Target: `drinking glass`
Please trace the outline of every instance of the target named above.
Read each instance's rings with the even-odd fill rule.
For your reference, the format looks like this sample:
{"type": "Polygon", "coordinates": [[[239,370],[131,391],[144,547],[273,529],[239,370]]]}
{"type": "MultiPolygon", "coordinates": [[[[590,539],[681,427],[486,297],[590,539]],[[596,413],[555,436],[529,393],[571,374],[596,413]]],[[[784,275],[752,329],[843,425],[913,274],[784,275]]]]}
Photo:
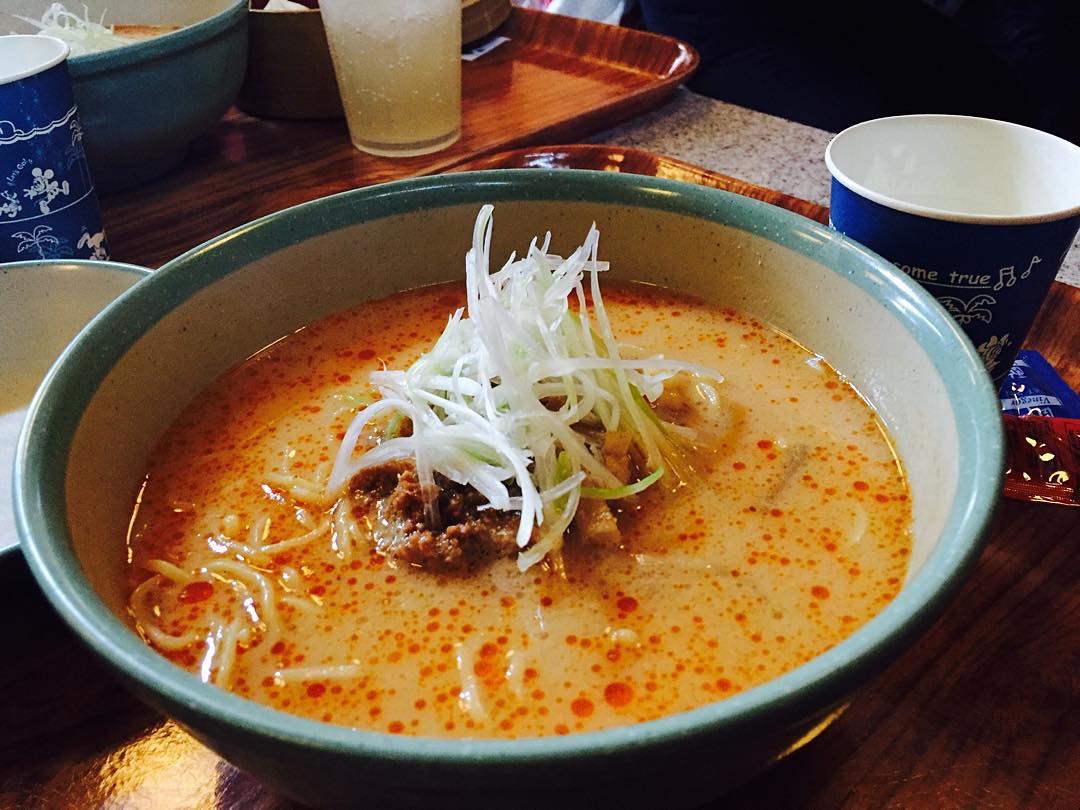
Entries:
{"type": "Polygon", "coordinates": [[[322,0],[320,7],[351,140],[357,149],[371,154],[394,157],[413,156],[437,151],[455,142],[461,133],[461,0],[322,0]]]}

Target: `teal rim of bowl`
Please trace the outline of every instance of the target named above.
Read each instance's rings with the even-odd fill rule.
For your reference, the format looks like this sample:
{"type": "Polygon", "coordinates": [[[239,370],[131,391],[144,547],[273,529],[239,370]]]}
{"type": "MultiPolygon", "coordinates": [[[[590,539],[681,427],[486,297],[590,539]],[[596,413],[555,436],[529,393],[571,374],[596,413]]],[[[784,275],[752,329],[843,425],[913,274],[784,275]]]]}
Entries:
{"type": "Polygon", "coordinates": [[[126,45],[102,51],[69,57],[68,64],[72,79],[76,80],[110,70],[130,68],[152,61],[163,59],[205,42],[238,24],[246,23],[248,0],[235,0],[230,5],[213,15],[175,30],[126,45]]]}
{"type": "Polygon", "coordinates": [[[838,703],[903,652],[907,644],[935,620],[977,557],[998,500],[1002,481],[1003,449],[1000,404],[980,360],[950,315],[922,288],[882,258],[828,228],[796,214],[742,196],[670,180],[605,172],[531,169],[490,171],[419,178],[340,193],[274,213],[232,230],[174,259],[109,306],[80,334],[51,369],[32,404],[16,454],[15,485],[16,523],[30,567],[54,607],[93,650],[170,707],[168,711],[196,728],[200,717],[290,745],[340,756],[377,757],[389,762],[447,765],[475,769],[520,765],[556,758],[609,758],[633,749],[677,744],[699,733],[741,741],[756,728],[776,729],[838,703]],[[79,418],[103,377],[140,335],[193,294],[236,269],[287,246],[353,224],[420,210],[509,200],[590,202],[653,209],[699,218],[758,234],[819,262],[823,250],[834,250],[832,269],[864,290],[935,348],[927,350],[955,410],[960,450],[958,488],[938,546],[885,609],[839,644],[785,674],[721,701],[651,721],[564,736],[509,740],[408,737],[327,724],[278,711],[207,684],[161,657],[112,613],[90,587],[71,548],[67,524],[64,480],[67,455],[79,418]]]}

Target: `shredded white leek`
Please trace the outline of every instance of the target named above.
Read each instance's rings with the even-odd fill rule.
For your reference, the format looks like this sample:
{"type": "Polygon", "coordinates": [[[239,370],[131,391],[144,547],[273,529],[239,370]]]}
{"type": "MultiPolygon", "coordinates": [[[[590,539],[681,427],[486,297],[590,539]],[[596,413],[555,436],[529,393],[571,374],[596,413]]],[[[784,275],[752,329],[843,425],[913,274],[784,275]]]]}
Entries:
{"type": "Polygon", "coordinates": [[[97,22],[90,19],[88,8],[83,6],[84,14],[81,18],[77,13],[69,12],[62,3],[57,2],[50,4],[39,20],[18,15],[14,17],[39,29],[40,33],[61,39],[68,44],[71,56],[78,56],[110,49],[130,44],[136,40],[115,34],[112,26],[104,26],[104,10],[97,22]]]}
{"type": "Polygon", "coordinates": [[[582,496],[616,498],[639,492],[659,479],[664,468],[677,473],[680,464],[678,444],[686,435],[658,418],[649,405],[663,393],[665,379],[684,371],[723,381],[715,371],[658,356],[641,359],[623,359],[605,310],[598,279],[608,263],[596,261],[599,233],[593,224],[583,244],[566,259],[549,254],[550,232],[540,246],[534,238],[524,258],[512,257],[494,274],[489,267],[493,207],[487,204],[479,212],[466,262],[467,310],[456,310],[433,347],[406,370],[382,370],[369,375],[381,398],[358,412],[345,434],[327,484],[327,496],[338,496],[358,472],[394,460],[413,459],[433,524],[437,525],[435,471],[460,484],[472,486],[487,499],[489,508],[521,512],[516,538],[522,571],[559,549],[582,496]],[[597,430],[630,432],[651,473],[635,484],[625,484],[605,467],[596,439],[597,430]],[[409,418],[413,435],[387,437],[373,447],[360,446],[365,426],[385,411],[409,418]],[[578,304],[576,313],[571,307],[571,295],[578,304]],[[588,282],[591,305],[584,289],[588,282]]]}

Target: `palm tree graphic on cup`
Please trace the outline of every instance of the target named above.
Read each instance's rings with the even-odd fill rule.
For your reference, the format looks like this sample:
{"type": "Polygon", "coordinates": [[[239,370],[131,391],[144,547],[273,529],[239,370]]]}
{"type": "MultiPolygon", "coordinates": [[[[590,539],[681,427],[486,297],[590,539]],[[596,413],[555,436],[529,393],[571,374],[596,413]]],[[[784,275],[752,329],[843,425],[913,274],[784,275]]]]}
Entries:
{"type": "Polygon", "coordinates": [[[51,235],[52,227],[45,225],[38,225],[31,231],[22,231],[12,234],[12,238],[19,240],[16,249],[17,253],[23,253],[29,251],[36,251],[40,259],[57,258],[63,253],[63,240],[56,236],[51,235]]]}

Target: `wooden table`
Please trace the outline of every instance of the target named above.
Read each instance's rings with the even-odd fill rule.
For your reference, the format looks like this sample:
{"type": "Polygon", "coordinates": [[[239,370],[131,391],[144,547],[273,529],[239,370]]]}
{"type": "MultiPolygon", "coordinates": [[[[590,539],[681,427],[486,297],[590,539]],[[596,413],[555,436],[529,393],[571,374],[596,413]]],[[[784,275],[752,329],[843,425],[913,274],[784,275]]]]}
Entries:
{"type": "MultiPolygon", "coordinates": [[[[943,618],[902,658],[859,693],[848,711],[820,738],[714,805],[718,807],[1062,807],[1080,807],[1080,509],[1004,501],[978,566],[943,618]]],[[[2,607],[0,694],[0,806],[83,807],[239,807],[276,808],[292,806],[220,760],[179,729],[133,699],[65,629],[17,561],[7,563],[0,589],[2,607]]],[[[233,112],[213,134],[200,140],[179,171],[138,191],[105,198],[103,205],[116,259],[154,265],[222,231],[279,208],[357,184],[362,160],[348,147],[341,122],[295,123],[261,121],[233,112]]],[[[1056,283],[1028,344],[1040,350],[1074,387],[1080,388],[1080,290],[1056,283]]],[[[822,207],[714,175],[711,182],[785,204],[821,220],[822,207]]],[[[659,172],[663,163],[637,156],[621,169],[659,172]]],[[[687,179],[704,182],[700,174],[688,169],[687,179]]]]}

